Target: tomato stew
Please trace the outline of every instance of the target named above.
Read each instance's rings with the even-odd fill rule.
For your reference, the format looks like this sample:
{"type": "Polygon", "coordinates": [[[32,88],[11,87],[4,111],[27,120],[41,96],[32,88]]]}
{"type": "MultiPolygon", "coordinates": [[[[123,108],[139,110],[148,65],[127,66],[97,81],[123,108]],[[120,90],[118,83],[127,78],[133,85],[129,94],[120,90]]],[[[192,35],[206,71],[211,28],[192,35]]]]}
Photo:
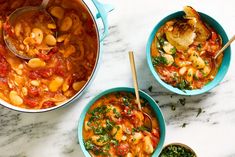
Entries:
{"type": "Polygon", "coordinates": [[[157,118],[156,117],[147,101],[141,99],[142,109],[146,112],[152,117],[153,129],[150,131],[148,126],[147,121],[141,111],[139,111],[135,100],[136,100],[135,96],[131,93],[123,92],[115,92],[102,97],[95,102],[91,107],[87,113],[84,122],[83,131],[83,135],[85,147],[90,153],[93,156],[113,156],[111,157],[119,156],[126,156],[130,157],[139,156],[139,157],[143,156],[147,157],[152,155],[154,151],[158,144],[160,137],[160,131],[157,118]]]}
{"type": "MultiPolygon", "coordinates": [[[[23,42],[27,37],[37,42],[37,38],[34,38],[38,30],[46,36],[51,34],[50,30],[57,28],[57,39],[53,36],[48,38],[40,38],[40,42],[45,42],[50,46],[54,46],[47,52],[39,53],[35,52],[36,56],[28,61],[18,58],[15,56],[7,49],[3,39],[3,35],[0,33],[0,98],[9,103],[18,107],[30,109],[43,109],[53,107],[64,102],[74,96],[85,84],[88,81],[96,63],[98,48],[98,37],[93,20],[86,8],[78,1],[74,0],[70,1],[62,0],[51,0],[46,10],[51,14],[54,19],[56,26],[38,18],[39,21],[44,23],[37,24],[37,19],[29,18],[23,22],[24,21],[19,20],[15,27],[11,27],[7,21],[9,14],[16,9],[25,6],[39,6],[42,1],[38,0],[30,1],[32,0],[0,0],[0,31],[2,34],[2,28],[9,32],[14,36],[18,34],[23,42]],[[35,29],[37,29],[35,34],[35,29]]],[[[19,48],[22,43],[19,41],[19,48]]],[[[27,45],[23,43],[22,47],[27,45]]],[[[25,49],[21,50],[26,53],[25,49]]],[[[30,50],[38,50],[33,48],[30,50]]],[[[31,16],[30,13],[26,16],[31,16]]]]}
{"type": "Polygon", "coordinates": [[[218,50],[220,50],[222,46],[222,40],[219,34],[216,33],[215,30],[202,21],[201,20],[199,14],[192,8],[187,6],[184,10],[186,14],[186,16],[179,19],[173,19],[165,23],[158,31],[153,41],[151,46],[151,50],[152,62],[157,72],[162,80],[169,84],[182,90],[199,89],[206,85],[209,81],[213,80],[223,59],[223,53],[215,60],[213,58],[218,50]]]}

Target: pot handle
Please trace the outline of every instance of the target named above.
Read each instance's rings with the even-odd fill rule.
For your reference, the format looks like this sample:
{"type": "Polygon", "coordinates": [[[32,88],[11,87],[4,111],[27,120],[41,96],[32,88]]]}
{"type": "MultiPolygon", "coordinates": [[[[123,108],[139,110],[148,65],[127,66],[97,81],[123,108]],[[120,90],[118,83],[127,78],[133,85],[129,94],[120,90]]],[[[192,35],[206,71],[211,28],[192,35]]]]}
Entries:
{"type": "Polygon", "coordinates": [[[98,15],[97,13],[96,18],[97,19],[101,18],[104,28],[104,30],[101,36],[100,35],[100,40],[103,41],[104,39],[108,34],[108,23],[107,16],[108,12],[112,11],[114,8],[114,7],[108,4],[103,4],[99,2],[97,1],[99,0],[92,0],[94,4],[98,11],[98,15]]]}

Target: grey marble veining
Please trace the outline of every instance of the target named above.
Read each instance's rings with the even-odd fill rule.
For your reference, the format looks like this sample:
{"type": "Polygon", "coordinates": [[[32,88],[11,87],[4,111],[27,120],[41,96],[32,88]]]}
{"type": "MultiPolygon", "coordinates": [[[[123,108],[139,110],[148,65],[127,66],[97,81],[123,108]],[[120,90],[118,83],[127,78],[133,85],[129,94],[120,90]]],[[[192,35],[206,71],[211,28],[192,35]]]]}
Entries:
{"type": "MultiPolygon", "coordinates": [[[[115,5],[115,10],[109,16],[109,35],[104,41],[102,57],[98,72],[93,82],[90,87],[82,96],[79,100],[68,106],[54,111],[36,114],[20,113],[0,106],[0,157],[82,157],[83,155],[77,141],[77,125],[80,114],[87,103],[95,96],[106,89],[121,86],[132,86],[132,79],[127,51],[134,50],[135,54],[139,84],[140,88],[152,96],[158,103],[164,115],[167,128],[165,143],[180,142],[190,145],[197,153],[199,157],[235,157],[235,91],[234,55],[233,55],[230,69],[224,80],[214,89],[202,95],[194,96],[180,96],[168,91],[157,84],[150,72],[147,65],[145,51],[145,47],[149,35],[153,27],[160,19],[169,14],[176,11],[181,10],[184,5],[191,5],[201,12],[204,12],[212,16],[222,24],[230,38],[234,33],[235,23],[230,20],[235,18],[234,8],[235,2],[228,0],[225,6],[223,1],[216,0],[212,2],[208,1],[198,2],[197,0],[185,1],[169,0],[165,1],[153,0],[144,1],[128,0],[104,0],[105,3],[110,3],[115,5]],[[222,6],[227,9],[221,11],[222,6]],[[152,87],[151,91],[148,87],[152,87]]],[[[233,44],[231,53],[235,50],[233,44]]]]}

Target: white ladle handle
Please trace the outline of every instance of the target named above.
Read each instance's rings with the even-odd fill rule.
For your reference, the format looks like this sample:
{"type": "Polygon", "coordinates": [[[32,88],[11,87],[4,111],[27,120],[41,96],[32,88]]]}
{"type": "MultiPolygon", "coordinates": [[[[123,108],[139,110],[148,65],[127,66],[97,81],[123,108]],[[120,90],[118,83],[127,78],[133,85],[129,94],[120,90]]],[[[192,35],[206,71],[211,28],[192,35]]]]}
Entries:
{"type": "Polygon", "coordinates": [[[217,52],[214,58],[216,59],[229,45],[230,47],[230,45],[235,39],[235,34],[223,47],[222,49],[217,52]]]}
{"type": "Polygon", "coordinates": [[[43,8],[46,8],[50,0],[43,0],[40,6],[43,8]]]}

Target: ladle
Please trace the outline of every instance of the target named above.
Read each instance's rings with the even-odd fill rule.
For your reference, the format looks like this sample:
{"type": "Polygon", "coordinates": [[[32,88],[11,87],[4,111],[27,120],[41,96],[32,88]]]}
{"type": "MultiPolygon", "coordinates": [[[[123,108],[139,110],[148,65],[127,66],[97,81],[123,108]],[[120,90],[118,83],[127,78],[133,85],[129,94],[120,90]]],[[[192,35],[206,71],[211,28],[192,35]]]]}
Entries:
{"type": "MultiPolygon", "coordinates": [[[[55,22],[51,16],[46,10],[45,8],[46,8],[49,2],[49,0],[43,0],[40,6],[28,6],[22,7],[17,9],[9,15],[9,21],[10,25],[12,25],[18,17],[19,17],[24,14],[28,12],[33,12],[31,11],[39,12],[43,14],[45,14],[45,16],[49,17],[49,18],[54,25],[55,23],[55,22]]],[[[4,40],[9,50],[18,57],[24,59],[28,60],[34,57],[30,56],[29,56],[25,54],[20,53],[19,50],[17,50],[14,44],[7,36],[8,36],[7,32],[3,29],[4,40]]],[[[48,51],[51,49],[47,50],[48,51]]],[[[56,32],[55,34],[57,34],[56,32]]]]}

